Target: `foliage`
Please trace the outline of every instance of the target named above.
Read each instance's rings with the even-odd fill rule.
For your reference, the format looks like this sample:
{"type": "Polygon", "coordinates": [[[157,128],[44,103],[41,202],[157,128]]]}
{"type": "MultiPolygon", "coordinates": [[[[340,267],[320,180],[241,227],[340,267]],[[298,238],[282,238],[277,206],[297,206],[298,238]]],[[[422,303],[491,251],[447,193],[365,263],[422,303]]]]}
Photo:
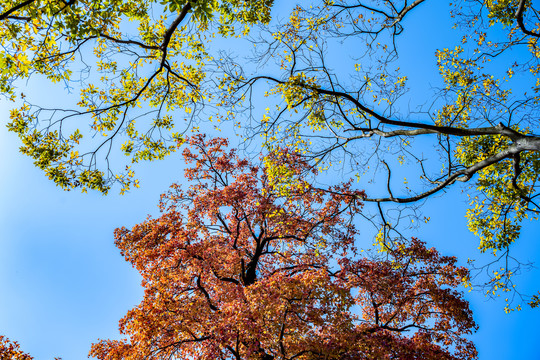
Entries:
{"type": "MultiPolygon", "coordinates": [[[[209,118],[219,129],[223,120],[241,126],[245,140],[261,134],[266,149],[291,148],[321,170],[337,165],[360,180],[362,188],[374,183],[387,185],[383,193],[377,185],[370,189],[364,201],[376,203],[377,228],[400,232],[406,230],[403,219],[422,219],[415,208],[421,201],[463,182],[471,204],[466,214],[470,230],[479,237],[480,252],[492,252],[505,264],[487,281],[482,281],[490,294],[515,289],[511,277],[522,264],[511,262],[510,250],[519,237],[525,219],[537,220],[540,139],[538,133],[540,77],[540,20],[534,2],[525,0],[458,0],[450,7],[456,28],[463,36],[459,44],[438,49],[433,60],[440,74],[440,88],[409,93],[409,75],[401,70],[404,50],[399,41],[407,31],[406,23],[423,20],[413,16],[429,5],[438,12],[442,4],[435,0],[317,0],[295,5],[284,21],[272,20],[273,0],[229,0],[97,1],[29,0],[21,2],[3,1],[0,17],[0,92],[21,105],[11,110],[9,129],[21,137],[21,149],[52,180],[64,189],[96,190],[106,194],[116,182],[122,193],[139,186],[134,165],[141,161],[160,160],[176,151],[188,131],[198,131],[200,122],[209,118]],[[76,107],[42,108],[18,92],[17,85],[31,78],[63,84],[68,92],[75,90],[81,95],[76,107]],[[211,42],[218,37],[236,50],[230,55],[213,50],[211,42]],[[239,57],[245,44],[255,49],[249,60],[239,57]],[[126,154],[128,163],[118,167],[114,153],[126,154]],[[395,178],[406,170],[408,178],[401,182],[395,178]]],[[[277,161],[269,176],[280,180],[289,176],[277,161]]],[[[279,185],[284,194],[297,185],[291,181],[279,185]]]]}
{"type": "Polygon", "coordinates": [[[13,342],[4,336],[0,336],[0,358],[8,360],[32,360],[33,358],[29,355],[20,350],[20,346],[17,342],[13,342]]]}
{"type": "Polygon", "coordinates": [[[183,127],[168,112],[178,109],[183,110],[185,119],[189,120],[195,110],[212,97],[202,85],[210,59],[205,47],[214,36],[238,36],[248,31],[251,24],[268,22],[272,0],[248,1],[243,0],[203,1],[120,1],[116,0],[96,1],[31,0],[20,3],[3,0],[0,18],[0,64],[2,68],[0,79],[0,90],[12,99],[16,99],[15,81],[37,76],[55,83],[62,82],[68,90],[76,87],[80,94],[78,108],[47,109],[25,103],[18,109],[12,111],[9,129],[18,134],[22,142],[21,151],[35,160],[35,164],[52,180],[64,189],[79,188],[85,190],[92,189],[107,193],[114,182],[121,183],[122,193],[138,183],[130,166],[123,172],[110,169],[109,155],[116,138],[123,138],[120,148],[133,162],[161,159],[175,151],[177,141],[182,138],[181,130],[174,131],[174,126],[183,127]],[[69,122],[73,118],[84,118],[94,135],[102,139],[86,152],[82,152],[82,137],[88,134],[86,126],[73,130],[69,122]],[[152,109],[142,114],[136,108],[143,107],[152,109]],[[95,66],[88,65],[95,60],[95,66]]]}
{"type": "MultiPolygon", "coordinates": [[[[7,337],[0,335],[0,359],[5,360],[33,360],[33,357],[26,353],[20,350],[20,345],[15,341],[10,341],[7,337]]],[[[62,360],[59,358],[55,358],[55,360],[62,360]]]]}
{"type": "Polygon", "coordinates": [[[371,256],[357,251],[354,244],[357,231],[350,219],[361,210],[363,194],[350,189],[350,183],[339,185],[329,191],[315,188],[306,181],[305,175],[308,165],[296,154],[290,152],[285,163],[303,187],[290,188],[286,197],[274,191],[266,166],[261,168],[237,156],[234,150],[226,151],[227,142],[222,139],[205,140],[201,135],[189,139],[191,147],[184,150],[185,160],[194,165],[185,172],[191,184],[186,191],[176,184],[161,199],[162,215],[156,219],[149,219],[130,230],[123,228],[116,230],[116,243],[125,257],[142,274],[145,295],[141,304],[130,311],[120,323],[120,332],[130,338],[123,340],[103,340],[93,346],[90,354],[100,359],[162,359],[179,358],[202,359],[357,359],[405,358],[410,359],[471,359],[476,357],[474,346],[463,337],[475,329],[468,305],[455,289],[468,274],[465,268],[456,266],[456,258],[442,256],[415,238],[409,244],[397,240],[385,255],[371,256]]]}
{"type": "MultiPolygon", "coordinates": [[[[401,236],[413,220],[419,220],[415,205],[462,182],[471,204],[466,214],[470,230],[480,238],[479,251],[495,253],[505,263],[502,268],[481,267],[491,275],[486,284],[488,294],[513,291],[510,249],[518,241],[524,219],[537,219],[540,139],[538,133],[540,77],[540,13],[529,0],[458,0],[451,6],[456,29],[464,35],[459,44],[437,49],[434,60],[440,75],[440,88],[409,94],[409,75],[400,69],[404,50],[399,43],[417,12],[440,3],[435,0],[318,0],[298,3],[283,21],[271,21],[272,0],[128,0],[28,0],[19,2],[3,0],[0,13],[0,92],[15,103],[8,128],[20,137],[22,151],[53,181],[64,189],[96,190],[106,194],[116,182],[122,193],[138,186],[133,164],[162,159],[178,150],[188,131],[197,132],[201,120],[230,121],[242,128],[246,139],[259,135],[268,154],[260,168],[224,150],[225,140],[204,141],[200,136],[189,140],[201,153],[184,152],[187,160],[196,164],[186,175],[194,184],[185,192],[176,184],[162,200],[163,215],[128,230],[117,231],[117,245],[145,278],[146,299],[120,323],[126,341],[103,341],[93,346],[92,354],[102,359],[181,356],[207,358],[444,358],[475,358],[475,348],[462,337],[475,328],[467,305],[454,289],[461,281],[470,286],[472,275],[418,240],[401,236]],[[20,91],[20,85],[37,80],[39,84],[56,83],[80,96],[76,106],[42,107],[20,91]],[[365,215],[377,227],[380,252],[358,252],[354,246],[356,231],[350,219],[365,203],[376,203],[375,214],[365,215]],[[307,175],[315,168],[328,170],[337,165],[361,181],[319,190],[307,175]],[[255,47],[250,60],[212,50],[213,40],[255,47]],[[114,165],[114,153],[127,155],[128,167],[114,165]],[[381,184],[364,193],[353,189],[374,183],[381,184]],[[395,181],[405,170],[406,181],[395,181]]],[[[2,348],[19,355],[18,345],[1,337],[2,348]]],[[[538,294],[528,299],[531,307],[539,306],[538,294]]]]}
{"type": "Polygon", "coordinates": [[[268,27],[255,39],[257,68],[230,58],[221,62],[225,72],[223,102],[237,106],[245,97],[247,106],[232,116],[243,118],[252,103],[250,94],[266,83],[265,102],[268,107],[265,115],[252,115],[256,131],[263,137],[268,148],[283,147],[293,148],[323,169],[336,166],[354,174],[368,191],[365,201],[377,203],[380,217],[377,227],[402,232],[407,227],[395,225],[410,217],[421,220],[414,205],[461,182],[468,184],[463,188],[471,198],[467,215],[470,230],[480,238],[480,252],[491,252],[504,262],[504,267],[485,284],[489,293],[515,290],[511,278],[521,264],[511,262],[510,248],[519,237],[524,219],[537,219],[540,208],[537,201],[538,193],[540,140],[538,134],[540,53],[538,47],[540,19],[533,3],[528,1],[458,1],[452,7],[455,27],[463,33],[462,41],[456,47],[438,49],[435,58],[442,85],[419,100],[422,94],[412,89],[409,97],[408,74],[400,70],[402,55],[411,49],[400,48],[400,37],[406,33],[404,18],[415,19],[414,14],[422,7],[437,5],[435,1],[377,1],[338,0],[317,2],[311,6],[298,4],[286,22],[268,27]],[[382,196],[380,187],[367,185],[375,183],[387,185],[382,196]],[[403,182],[396,181],[396,174],[407,176],[403,182]]]}

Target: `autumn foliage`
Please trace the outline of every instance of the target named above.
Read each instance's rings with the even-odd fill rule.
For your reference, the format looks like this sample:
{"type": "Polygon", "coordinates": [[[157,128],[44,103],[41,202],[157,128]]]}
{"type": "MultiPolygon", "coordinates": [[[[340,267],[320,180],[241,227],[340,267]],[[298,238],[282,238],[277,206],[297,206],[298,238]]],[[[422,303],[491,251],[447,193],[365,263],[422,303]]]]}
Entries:
{"type": "Polygon", "coordinates": [[[281,164],[287,176],[275,176],[264,166],[257,166],[226,149],[227,141],[223,139],[206,140],[202,135],[190,139],[190,147],[184,151],[185,160],[194,165],[185,172],[190,185],[186,190],[175,184],[159,203],[163,214],[157,219],[151,218],[131,229],[121,228],[116,230],[116,243],[125,257],[143,276],[144,300],[120,321],[120,332],[128,338],[121,340],[103,340],[93,345],[90,354],[100,359],[385,359],[471,359],[477,357],[474,345],[464,338],[476,328],[467,303],[455,289],[467,274],[467,269],[456,266],[456,258],[442,256],[418,240],[394,240],[378,251],[358,251],[354,244],[359,235],[352,219],[361,211],[363,193],[351,190],[348,183],[326,190],[316,189],[304,178],[309,166],[293,153],[282,150],[266,158],[281,164]]]}
{"type": "Polygon", "coordinates": [[[0,360],[31,360],[34,358],[28,354],[23,352],[20,348],[20,345],[16,341],[12,341],[4,336],[0,335],[0,360]]]}

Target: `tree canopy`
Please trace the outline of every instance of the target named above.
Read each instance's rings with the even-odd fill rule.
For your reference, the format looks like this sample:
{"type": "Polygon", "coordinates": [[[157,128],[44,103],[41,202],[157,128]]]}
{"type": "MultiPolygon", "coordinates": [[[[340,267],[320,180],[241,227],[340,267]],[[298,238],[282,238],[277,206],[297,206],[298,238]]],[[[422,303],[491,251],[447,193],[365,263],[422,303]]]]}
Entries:
{"type": "Polygon", "coordinates": [[[277,155],[297,180],[285,196],[276,191],[267,167],[259,167],[237,156],[234,150],[227,151],[225,139],[205,140],[201,135],[190,139],[190,147],[184,150],[185,160],[194,165],[185,172],[190,185],[186,191],[176,184],[161,200],[162,217],[148,220],[130,230],[123,228],[116,230],[116,242],[125,257],[142,275],[146,294],[141,304],[130,311],[120,323],[121,333],[129,337],[125,340],[103,340],[93,346],[90,354],[100,359],[281,359],[471,359],[476,357],[476,348],[464,337],[476,328],[468,305],[455,289],[467,275],[467,269],[456,266],[456,258],[442,256],[419,240],[395,244],[396,248],[384,253],[359,252],[355,246],[357,232],[351,220],[361,210],[363,194],[350,189],[350,184],[341,184],[327,191],[315,188],[301,175],[310,167],[293,153],[283,150],[277,155]]]}
{"type": "Polygon", "coordinates": [[[434,6],[434,1],[328,0],[298,4],[284,21],[270,21],[274,1],[186,1],[44,1],[4,2],[0,21],[2,78],[0,87],[5,95],[13,99],[23,96],[23,105],[12,110],[9,128],[21,137],[21,151],[34,159],[36,165],[62,188],[94,189],[106,193],[118,182],[122,192],[138,184],[132,165],[110,165],[110,153],[125,153],[131,163],[161,159],[175,151],[185,131],[196,130],[204,119],[234,121],[250,135],[263,134],[266,147],[288,145],[324,166],[346,158],[348,170],[389,183],[386,194],[368,191],[368,202],[414,203],[444,190],[458,181],[470,183],[471,207],[467,214],[470,230],[479,236],[481,251],[505,251],[518,237],[523,219],[537,217],[538,138],[535,134],[538,105],[538,13],[531,1],[457,1],[452,8],[457,29],[463,33],[462,41],[453,48],[440,48],[436,55],[443,86],[415,102],[413,111],[404,104],[408,94],[407,75],[400,72],[400,36],[407,31],[407,19],[416,8],[434,6]],[[20,94],[16,84],[31,76],[64,83],[66,90],[80,92],[80,101],[73,107],[43,107],[20,94]],[[212,40],[241,37],[256,50],[249,60],[239,61],[237,54],[216,53],[211,47],[212,40]],[[408,166],[408,185],[399,187],[390,179],[396,160],[408,166]],[[267,111],[258,108],[257,94],[266,97],[267,111]],[[425,155],[425,140],[434,147],[433,154],[425,155]],[[339,61],[330,49],[341,43],[339,61]],[[354,63],[343,61],[348,55],[354,63]]]}
{"type": "MultiPolygon", "coordinates": [[[[360,268],[380,267],[397,276],[402,262],[421,263],[438,271],[448,266],[468,286],[471,280],[451,259],[440,256],[406,234],[405,216],[421,219],[416,207],[431,197],[461,185],[471,204],[466,213],[469,229],[479,237],[479,251],[494,253],[503,262],[488,270],[487,290],[489,294],[514,291],[512,276],[516,271],[509,252],[520,236],[523,221],[538,218],[538,186],[540,138],[538,134],[540,17],[532,0],[457,0],[450,6],[459,42],[439,48],[433,58],[440,76],[438,85],[416,92],[402,68],[403,53],[410,51],[399,44],[418,9],[440,5],[437,0],[317,0],[283,4],[268,0],[183,0],[143,1],[28,0],[2,2],[0,13],[0,92],[13,103],[8,128],[20,137],[22,151],[62,189],[94,190],[107,194],[115,185],[122,193],[139,185],[134,171],[138,162],[164,159],[183,145],[188,132],[207,132],[207,128],[234,125],[246,147],[254,146],[269,154],[261,168],[281,202],[296,201],[295,192],[306,186],[322,207],[327,195],[339,204],[374,204],[372,214],[362,213],[379,229],[376,241],[389,259],[354,260],[360,268]],[[43,104],[22,92],[32,81],[58,83],[69,93],[79,95],[74,103],[43,104]],[[313,168],[322,171],[337,170],[359,182],[330,190],[317,186],[313,168]],[[293,157],[298,168],[292,171],[287,163],[293,157]]],[[[179,225],[150,220],[136,229],[118,233],[118,244],[131,262],[129,244],[131,237],[142,244],[179,225]]],[[[334,274],[315,284],[298,283],[298,291],[311,287],[331,297],[334,289],[366,291],[368,284],[354,283],[345,265],[340,271],[346,278],[334,274]]],[[[335,271],[325,260],[339,261],[322,251],[330,246],[314,243],[312,251],[323,252],[316,256],[299,246],[297,260],[313,255],[319,270],[335,271]]],[[[359,326],[356,319],[342,317],[354,296],[350,294],[334,301],[343,309],[324,309],[327,315],[350,325],[359,326]]],[[[258,345],[245,334],[246,340],[233,351],[273,353],[294,351],[289,343],[286,350],[258,345]]],[[[402,337],[394,330],[411,320],[410,314],[396,316],[404,322],[375,333],[414,347],[417,340],[402,337]]],[[[102,343],[92,350],[102,358],[106,348],[130,352],[138,344],[102,343]]],[[[202,285],[186,292],[197,301],[207,300],[208,284],[198,277],[202,285]]],[[[211,261],[226,261],[216,259],[190,259],[200,271],[212,272],[211,261]]],[[[447,274],[428,280],[431,291],[439,280],[454,288],[457,284],[447,274]]],[[[157,310],[160,302],[154,298],[156,308],[147,300],[153,322],[165,321],[157,310]]],[[[245,285],[246,269],[236,269],[237,288],[245,285]]],[[[365,324],[381,327],[385,320],[376,319],[374,308],[365,324]]],[[[159,263],[138,264],[145,277],[146,266],[153,266],[163,277],[159,263]]],[[[171,302],[183,283],[177,288],[164,289],[171,302]]],[[[539,296],[524,297],[532,307],[539,306],[539,296]]],[[[127,329],[125,333],[136,338],[151,335],[127,329]]],[[[438,345],[432,349],[450,354],[453,349],[438,345]]],[[[164,213],[163,220],[178,213],[172,207],[164,213]]],[[[328,225],[318,224],[314,229],[339,225],[328,218],[328,225]]],[[[197,228],[216,231],[211,225],[200,223],[197,228]]],[[[452,339],[454,345],[460,342],[461,328],[452,339]]],[[[247,227],[253,225],[249,219],[235,220],[247,227]]],[[[451,328],[435,329],[436,337],[451,328]]],[[[225,217],[217,226],[228,227],[225,217]]],[[[184,333],[179,346],[190,338],[184,333]]],[[[170,195],[169,201],[178,202],[176,195],[170,195]]],[[[313,209],[306,221],[321,209],[313,209]]],[[[286,281],[302,281],[293,275],[286,281]]],[[[322,311],[315,302],[312,311],[322,311]]],[[[283,246],[299,245],[292,240],[283,246]]],[[[245,163],[235,165],[247,171],[245,163]]],[[[269,334],[269,344],[277,335],[269,334]]]]}
{"type": "MultiPolygon", "coordinates": [[[[528,1],[457,1],[451,10],[456,29],[462,32],[461,41],[453,47],[437,49],[435,59],[441,79],[441,87],[431,89],[421,100],[409,98],[408,76],[400,68],[401,53],[413,50],[400,48],[400,36],[407,31],[406,18],[419,6],[429,6],[430,1],[326,1],[312,6],[297,6],[285,24],[265,27],[253,41],[256,46],[255,58],[259,67],[255,69],[231,58],[222,61],[228,91],[222,96],[227,103],[236,107],[244,99],[252,97],[258,83],[267,85],[265,95],[267,104],[272,104],[260,118],[252,117],[250,101],[239,114],[249,113],[256,132],[261,133],[268,148],[283,146],[291,147],[324,169],[337,164],[362,180],[367,193],[365,201],[379,204],[382,234],[395,230],[402,213],[393,218],[383,212],[389,208],[405,209],[404,204],[416,204],[463,181],[471,206],[466,214],[469,228],[480,240],[480,252],[492,252],[505,261],[488,283],[488,293],[513,291],[514,285],[511,278],[519,263],[511,264],[510,247],[519,237],[523,219],[538,219],[539,138],[537,132],[539,78],[538,11],[528,1]],[[385,185],[385,191],[369,185],[369,181],[385,185]],[[395,181],[396,174],[405,175],[405,181],[395,181]],[[345,53],[354,60],[346,62],[345,53]]],[[[536,307],[538,298],[534,296],[529,304],[536,307]]]]}
{"type": "Polygon", "coordinates": [[[109,154],[122,134],[124,138],[118,150],[129,156],[132,162],[160,159],[174,151],[176,142],[181,139],[181,131],[173,131],[174,125],[181,126],[169,113],[176,109],[181,109],[185,118],[193,119],[198,109],[214,95],[204,85],[211,59],[206,49],[210,39],[216,36],[237,36],[247,31],[252,24],[268,22],[272,1],[156,1],[36,1],[17,3],[3,2],[0,29],[2,49],[0,64],[3,68],[0,90],[14,100],[16,95],[15,81],[31,77],[44,77],[53,82],[63,82],[67,90],[74,89],[80,93],[80,100],[74,108],[46,108],[25,102],[23,106],[12,111],[10,129],[18,134],[22,142],[21,151],[34,159],[36,165],[44,171],[50,179],[65,189],[73,188],[92,189],[107,193],[113,183],[119,183],[124,191],[134,184],[133,171],[113,169],[109,166],[109,154]],[[82,140],[89,131],[100,138],[84,152],[80,150],[82,140]],[[72,129],[71,120],[80,122],[82,117],[88,126],[72,129]],[[142,105],[146,109],[143,114],[135,110],[142,105]],[[143,123],[142,127],[135,124],[137,119],[143,123]]]}

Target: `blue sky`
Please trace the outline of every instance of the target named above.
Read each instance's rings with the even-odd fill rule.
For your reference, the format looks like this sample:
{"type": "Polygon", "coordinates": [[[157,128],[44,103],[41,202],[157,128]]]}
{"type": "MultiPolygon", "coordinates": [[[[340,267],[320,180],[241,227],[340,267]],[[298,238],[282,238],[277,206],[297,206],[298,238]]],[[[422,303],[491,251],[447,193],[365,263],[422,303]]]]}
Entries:
{"type": "MultiPolygon", "coordinates": [[[[20,342],[23,349],[39,360],[58,356],[66,360],[85,359],[91,344],[99,338],[118,337],[117,323],[122,316],[143,298],[139,275],[120,255],[113,243],[113,229],[122,226],[129,227],[144,220],[148,214],[156,215],[159,196],[172,182],[181,180],[183,166],[179,153],[164,161],[144,164],[139,167],[140,189],[122,196],[113,191],[106,197],[93,193],[64,192],[53,184],[24,157],[17,152],[18,144],[16,137],[1,126],[0,135],[0,232],[0,333],[20,342]]],[[[479,350],[481,360],[504,359],[540,359],[537,325],[540,321],[540,310],[527,309],[506,315],[503,310],[504,303],[488,300],[479,293],[466,293],[480,328],[473,338],[479,350]]],[[[434,13],[420,7],[414,15],[401,52],[406,60],[401,68],[411,77],[411,85],[426,88],[437,83],[433,42],[441,47],[454,45],[459,33],[451,33],[451,18],[438,16],[448,12],[443,5],[441,12],[434,13]]],[[[421,227],[416,235],[447,254],[459,256],[462,261],[477,255],[477,239],[467,231],[464,215],[467,197],[456,187],[447,194],[430,199],[423,211],[433,220],[421,227]]],[[[517,256],[524,261],[540,259],[539,223],[527,223],[516,250],[517,256]]],[[[519,283],[524,290],[537,291],[540,286],[540,271],[535,269],[520,276],[519,283]]],[[[8,119],[8,103],[0,102],[0,110],[3,119],[8,119]]],[[[27,89],[38,95],[47,87],[27,89]]]]}

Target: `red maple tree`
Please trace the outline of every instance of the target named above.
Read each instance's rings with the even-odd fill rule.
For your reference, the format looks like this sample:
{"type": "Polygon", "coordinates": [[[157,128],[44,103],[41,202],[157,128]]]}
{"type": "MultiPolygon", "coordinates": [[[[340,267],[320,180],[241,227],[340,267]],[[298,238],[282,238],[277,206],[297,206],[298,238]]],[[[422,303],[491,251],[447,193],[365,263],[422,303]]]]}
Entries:
{"type": "Polygon", "coordinates": [[[417,239],[406,241],[395,240],[392,248],[381,252],[359,252],[355,247],[356,230],[352,218],[361,211],[363,192],[352,191],[349,183],[325,190],[312,187],[304,175],[309,168],[297,155],[285,150],[272,154],[267,160],[280,166],[256,166],[227,149],[227,141],[223,139],[206,140],[203,136],[192,137],[183,157],[194,166],[186,171],[186,179],[192,183],[186,191],[176,184],[160,201],[162,215],[156,219],[151,218],[129,230],[125,228],[115,230],[116,243],[125,257],[143,276],[144,300],[120,321],[120,332],[128,337],[123,340],[103,340],[93,345],[90,354],[100,359],[261,359],[476,359],[475,346],[464,337],[476,328],[468,304],[455,289],[467,274],[467,269],[456,266],[456,258],[443,256],[417,239]]]}

